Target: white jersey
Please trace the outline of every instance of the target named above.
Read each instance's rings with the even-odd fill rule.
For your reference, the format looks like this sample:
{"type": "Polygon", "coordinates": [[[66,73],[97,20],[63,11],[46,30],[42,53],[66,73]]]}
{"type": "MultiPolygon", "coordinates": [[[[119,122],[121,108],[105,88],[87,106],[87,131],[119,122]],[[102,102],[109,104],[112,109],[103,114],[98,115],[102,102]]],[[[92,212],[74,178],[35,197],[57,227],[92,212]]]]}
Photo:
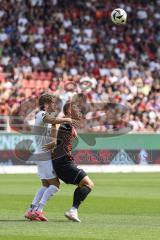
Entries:
{"type": "Polygon", "coordinates": [[[51,151],[44,151],[43,148],[44,144],[45,144],[51,141],[51,124],[47,124],[42,121],[47,113],[48,112],[43,111],[39,111],[36,115],[35,122],[36,138],[35,136],[36,147],[35,154],[34,154],[36,159],[35,159],[38,166],[38,175],[40,178],[41,179],[52,179],[57,177],[57,176],[53,168],[51,158],[51,151]]]}
{"type": "Polygon", "coordinates": [[[50,137],[51,131],[50,132],[51,128],[51,124],[44,123],[43,120],[47,113],[48,112],[43,111],[39,111],[36,115],[35,122],[36,138],[35,136],[36,148],[36,152],[34,153],[44,153],[43,146],[47,143],[51,141],[51,135],[50,137]]]}

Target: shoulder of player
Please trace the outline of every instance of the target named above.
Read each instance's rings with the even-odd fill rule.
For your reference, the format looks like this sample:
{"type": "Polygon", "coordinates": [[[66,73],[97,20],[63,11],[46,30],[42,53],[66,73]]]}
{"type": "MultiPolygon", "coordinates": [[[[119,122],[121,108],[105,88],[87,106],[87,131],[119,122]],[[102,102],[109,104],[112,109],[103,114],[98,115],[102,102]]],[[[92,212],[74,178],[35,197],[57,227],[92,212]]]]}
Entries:
{"type": "Polygon", "coordinates": [[[60,123],[60,128],[59,129],[67,130],[71,130],[72,129],[72,125],[68,123],[62,123],[61,125],[60,123]]]}
{"type": "Polygon", "coordinates": [[[42,110],[41,110],[36,113],[36,117],[39,116],[43,116],[47,114],[47,112],[42,110]]]}
{"type": "Polygon", "coordinates": [[[48,113],[46,111],[42,111],[42,110],[38,112],[37,113],[35,117],[35,119],[39,120],[43,120],[43,119],[48,113]]]}

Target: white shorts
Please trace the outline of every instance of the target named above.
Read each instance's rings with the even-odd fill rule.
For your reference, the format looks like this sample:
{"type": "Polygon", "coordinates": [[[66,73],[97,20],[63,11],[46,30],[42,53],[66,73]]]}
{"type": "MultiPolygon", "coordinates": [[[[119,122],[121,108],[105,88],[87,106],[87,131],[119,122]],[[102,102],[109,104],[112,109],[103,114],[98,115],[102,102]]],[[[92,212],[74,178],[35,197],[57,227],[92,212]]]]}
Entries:
{"type": "Polygon", "coordinates": [[[37,164],[38,170],[38,175],[40,179],[52,179],[57,177],[57,176],[54,170],[52,165],[52,161],[50,160],[46,161],[42,161],[37,164]]]}

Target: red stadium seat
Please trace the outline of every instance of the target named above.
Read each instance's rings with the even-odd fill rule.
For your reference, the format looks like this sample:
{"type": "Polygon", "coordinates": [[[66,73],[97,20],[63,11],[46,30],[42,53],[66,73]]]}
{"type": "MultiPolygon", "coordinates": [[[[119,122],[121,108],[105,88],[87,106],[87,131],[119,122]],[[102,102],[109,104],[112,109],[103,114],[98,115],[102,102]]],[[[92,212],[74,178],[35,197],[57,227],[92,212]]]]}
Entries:
{"type": "Polygon", "coordinates": [[[37,80],[39,77],[39,73],[35,71],[32,73],[32,78],[33,80],[37,80]]]}
{"type": "Polygon", "coordinates": [[[32,90],[30,88],[26,88],[24,92],[26,97],[27,98],[31,96],[32,96],[32,90]]]}
{"type": "Polygon", "coordinates": [[[43,81],[39,80],[38,79],[35,83],[34,87],[37,88],[43,88],[43,81]]]}
{"type": "Polygon", "coordinates": [[[0,82],[4,82],[5,80],[5,74],[4,73],[0,73],[0,82]]]}
{"type": "Polygon", "coordinates": [[[48,72],[47,74],[46,72],[46,80],[51,80],[53,76],[53,73],[52,72],[48,72]]]}
{"type": "Polygon", "coordinates": [[[24,80],[23,78],[22,83],[23,88],[28,88],[29,86],[29,80],[25,79],[24,80]]]}
{"type": "Polygon", "coordinates": [[[41,72],[39,75],[39,79],[42,80],[46,80],[46,73],[45,72],[41,72]]]}
{"type": "Polygon", "coordinates": [[[29,83],[30,81],[29,87],[31,88],[35,88],[36,81],[34,80],[30,80],[29,83]]]}
{"type": "Polygon", "coordinates": [[[44,88],[47,89],[49,88],[50,82],[51,81],[45,80],[43,83],[44,88]]]}

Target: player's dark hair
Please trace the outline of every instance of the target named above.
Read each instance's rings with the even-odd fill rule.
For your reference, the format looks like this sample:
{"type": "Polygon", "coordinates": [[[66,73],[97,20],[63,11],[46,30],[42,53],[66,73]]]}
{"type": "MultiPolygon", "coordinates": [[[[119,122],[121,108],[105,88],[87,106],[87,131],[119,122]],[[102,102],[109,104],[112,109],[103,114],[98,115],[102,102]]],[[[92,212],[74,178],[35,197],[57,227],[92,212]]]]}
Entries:
{"type": "Polygon", "coordinates": [[[72,103],[68,102],[63,106],[63,112],[66,116],[68,113],[68,111],[71,106],[71,104],[72,103]]]}
{"type": "Polygon", "coordinates": [[[45,104],[49,104],[53,101],[54,97],[53,95],[47,93],[42,95],[41,95],[39,99],[39,104],[40,110],[44,110],[44,108],[45,104]]]}

